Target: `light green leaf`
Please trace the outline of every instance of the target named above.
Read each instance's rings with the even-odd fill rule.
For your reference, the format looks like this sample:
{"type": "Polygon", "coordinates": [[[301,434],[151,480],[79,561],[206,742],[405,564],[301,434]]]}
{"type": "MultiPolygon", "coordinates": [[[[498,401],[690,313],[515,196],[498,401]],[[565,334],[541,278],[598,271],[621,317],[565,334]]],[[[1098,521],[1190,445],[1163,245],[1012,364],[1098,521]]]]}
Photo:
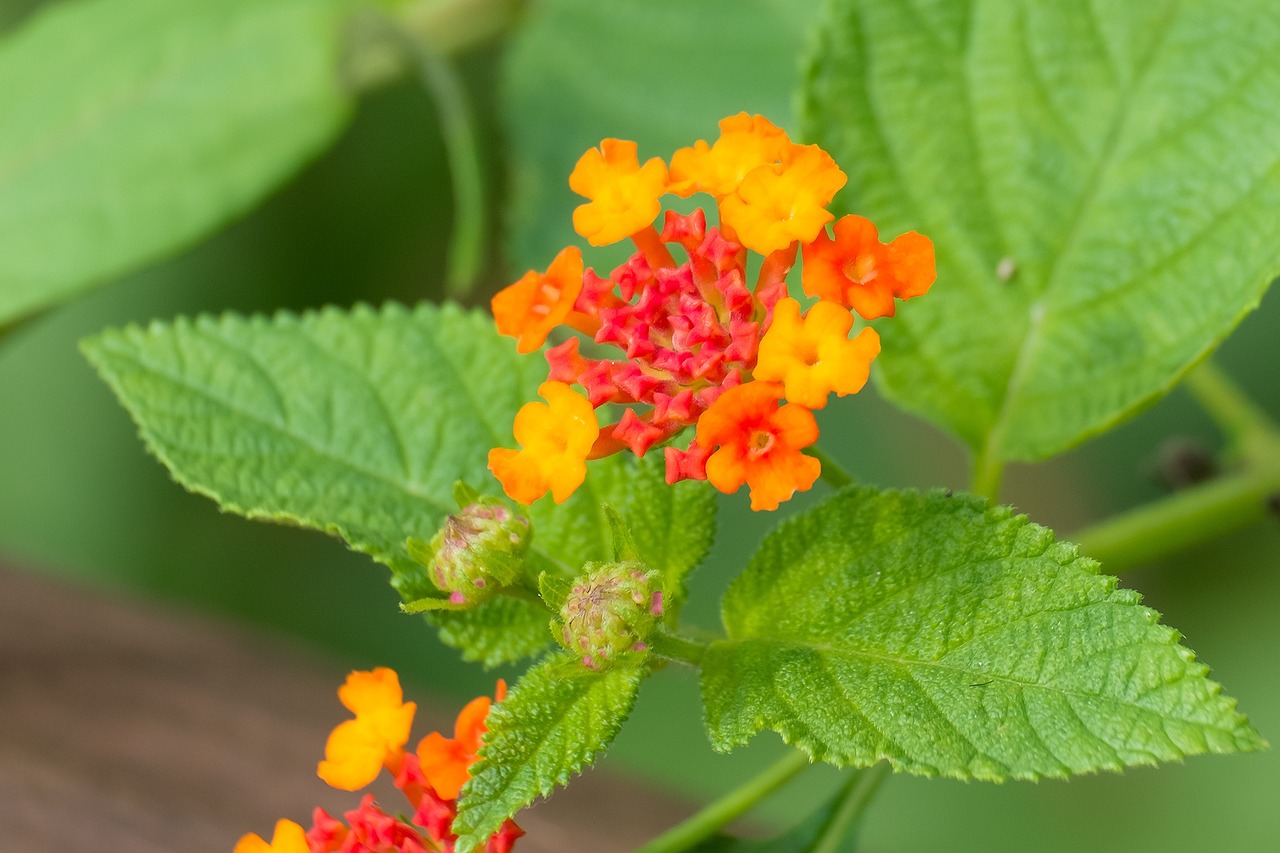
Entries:
{"type": "Polygon", "coordinates": [[[1213,2],[1080,3],[1073,0],[956,0],[923,4],[906,0],[831,0],[829,21],[819,27],[801,108],[808,140],[823,144],[850,174],[842,206],[875,219],[885,238],[913,229],[933,237],[938,255],[938,281],[930,295],[904,304],[895,319],[882,324],[881,386],[893,399],[955,431],[986,459],[1042,459],[1107,428],[1163,394],[1250,311],[1280,269],[1280,102],[1280,6],[1265,0],[1225,4],[1213,2]]]}
{"type": "Polygon", "coordinates": [[[339,86],[337,64],[342,25],[351,4],[348,0],[86,0],[52,5],[0,44],[0,110],[5,130],[0,136],[0,325],[50,305],[82,289],[152,261],[203,236],[255,204],[337,136],[350,112],[350,101],[339,86]]]}
{"type": "Polygon", "coordinates": [[[563,784],[595,760],[614,738],[632,709],[640,683],[647,673],[646,655],[638,653],[619,658],[610,669],[602,671],[587,669],[575,658],[558,655],[530,669],[503,702],[494,707],[486,723],[488,729],[478,762],[472,767],[472,778],[463,789],[453,830],[459,835],[458,853],[474,850],[518,810],[563,784]]]}
{"type": "MultiPolygon", "coordinates": [[[[571,210],[585,200],[571,193],[567,178],[583,152],[607,137],[637,140],[641,158],[664,157],[698,139],[716,139],[719,119],[743,111],[763,113],[780,126],[790,123],[791,98],[797,79],[796,58],[811,18],[784,0],[739,0],[730,6],[674,0],[616,0],[606,3],[583,0],[547,0],[532,7],[525,26],[516,34],[504,68],[502,108],[512,150],[511,201],[507,217],[511,256],[518,267],[544,269],[560,247],[581,242],[572,229],[571,210]]],[[[601,262],[589,253],[588,264],[601,262]]]]}
{"type": "Polygon", "coordinates": [[[851,488],[778,528],[765,542],[723,600],[728,639],[712,644],[703,661],[703,693],[712,744],[723,751],[743,743],[764,727],[820,759],[838,765],[867,766],[883,758],[901,771],[966,779],[1036,779],[1174,760],[1190,754],[1255,750],[1263,742],[1170,628],[1158,624],[1158,616],[1068,543],[1055,542],[1051,531],[971,497],[861,489],[851,488]]]}
{"type": "MultiPolygon", "coordinates": [[[[200,318],[106,333],[83,344],[87,355],[136,420],[145,443],[183,485],[242,515],[324,530],[392,568],[398,590],[410,602],[434,594],[423,568],[408,554],[407,538],[430,539],[448,513],[455,511],[454,486],[458,479],[495,494],[501,489],[486,468],[489,448],[514,445],[510,424],[521,404],[533,399],[547,368],[541,357],[517,355],[512,341],[498,337],[490,317],[449,306],[324,311],[300,316],[200,318]]],[[[608,560],[613,550],[601,503],[611,503],[631,524],[636,543],[646,562],[679,575],[709,547],[714,503],[704,489],[666,486],[661,456],[646,459],[614,457],[591,463],[586,483],[562,506],[541,499],[529,511],[534,531],[531,549],[541,564],[573,576],[587,560],[608,560]]],[[[491,665],[535,652],[549,643],[548,614],[535,604],[503,598],[466,612],[432,614],[446,642],[464,647],[466,657],[491,665]]]]}

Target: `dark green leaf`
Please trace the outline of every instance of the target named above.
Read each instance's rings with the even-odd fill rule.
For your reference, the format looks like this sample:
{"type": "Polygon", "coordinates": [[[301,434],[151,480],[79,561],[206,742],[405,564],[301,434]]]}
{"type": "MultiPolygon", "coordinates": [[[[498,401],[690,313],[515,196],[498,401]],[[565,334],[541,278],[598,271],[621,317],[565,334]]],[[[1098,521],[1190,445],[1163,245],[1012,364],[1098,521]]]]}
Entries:
{"type": "Polygon", "coordinates": [[[772,533],[725,596],[724,617],[729,639],[712,644],[703,660],[703,692],[712,744],[723,751],[741,744],[764,727],[780,732],[785,740],[832,764],[866,766],[885,758],[901,771],[966,779],[1034,779],[1173,760],[1195,753],[1255,750],[1263,742],[1178,639],[1133,592],[1121,589],[1069,543],[1055,542],[1051,531],[971,497],[872,490],[851,488],[772,533]]]}

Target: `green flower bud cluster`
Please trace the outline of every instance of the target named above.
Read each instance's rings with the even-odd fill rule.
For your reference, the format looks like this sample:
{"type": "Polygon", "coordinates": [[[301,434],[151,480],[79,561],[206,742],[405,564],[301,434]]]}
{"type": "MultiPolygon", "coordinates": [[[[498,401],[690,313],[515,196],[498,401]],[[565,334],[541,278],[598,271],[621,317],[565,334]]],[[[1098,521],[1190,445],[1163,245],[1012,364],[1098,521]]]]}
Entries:
{"type": "Polygon", "coordinates": [[[450,602],[461,605],[475,605],[488,599],[499,589],[517,584],[523,572],[524,556],[532,537],[529,520],[515,513],[496,498],[479,497],[448,518],[427,546],[413,556],[429,570],[430,578],[437,588],[449,594],[450,602]]]}
{"type": "Polygon", "coordinates": [[[557,638],[570,651],[581,654],[583,665],[593,669],[606,669],[619,654],[646,648],[649,636],[663,613],[663,593],[657,586],[658,574],[636,561],[628,560],[614,563],[587,563],[586,574],[575,582],[560,611],[561,629],[557,638]]]}

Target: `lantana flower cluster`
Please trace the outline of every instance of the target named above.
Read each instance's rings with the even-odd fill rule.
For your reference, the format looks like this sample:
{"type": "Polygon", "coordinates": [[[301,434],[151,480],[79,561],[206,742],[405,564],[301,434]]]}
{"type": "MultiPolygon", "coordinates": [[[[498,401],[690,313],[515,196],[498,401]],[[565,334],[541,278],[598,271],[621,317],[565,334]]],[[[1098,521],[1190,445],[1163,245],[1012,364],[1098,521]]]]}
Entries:
{"type": "MultiPolygon", "coordinates": [[[[414,811],[408,819],[385,812],[370,793],[365,795],[356,809],[344,813],[345,822],[316,807],[310,830],[286,818],[277,823],[270,843],[252,832],[241,838],[232,853],[453,853],[457,837],[450,828],[457,813],[457,800],[477,757],[491,704],[489,697],[480,697],[468,703],[458,715],[452,739],[434,731],[421,740],[414,752],[406,752],[417,704],[405,701],[396,671],[383,667],[351,673],[337,693],[341,702],[355,717],[338,725],[329,737],[317,770],[319,777],[335,788],[355,792],[371,784],[385,768],[414,811]]],[[[510,819],[486,843],[484,853],[508,853],[524,831],[510,819]]],[[[499,680],[495,697],[500,702],[505,695],[505,684],[499,680]]]]}
{"type": "Polygon", "coordinates": [[[802,452],[819,437],[814,414],[830,397],[858,393],[881,346],[875,329],[858,322],[895,314],[896,301],[924,294],[936,278],[931,240],[913,231],[882,244],[873,222],[854,214],[837,220],[826,208],[847,177],[820,146],[796,144],[768,119],[743,113],[720,121],[720,139],[676,151],[669,165],[657,157],[640,164],[635,142],[608,138],[582,156],[569,179],[571,189],[589,200],[574,211],[574,229],[594,247],[631,239],[638,251],[604,278],[587,267],[577,246],[561,250],[545,272],[530,271],[491,300],[498,331],[516,339],[518,352],[534,353],[558,326],[577,331],[594,342],[589,353],[576,335],[546,350],[549,378],[538,390],[545,403],[528,403],[515,417],[514,434],[522,449],[495,448],[488,464],[510,498],[527,505],[549,492],[559,504],[585,481],[586,461],[627,449],[639,456],[664,445],[667,483],[705,479],[725,493],[749,485],[753,510],[771,509],[816,482],[820,461],[802,452]],[[702,209],[686,215],[668,209],[656,228],[663,195],[687,196],[708,194],[716,203],[719,224],[710,226],[702,209]],[[806,310],[787,294],[787,277],[798,256],[802,257],[802,288],[818,301],[806,310]],[[601,427],[595,411],[608,404],[621,417],[601,427]],[[749,252],[764,256],[753,285],[748,283],[749,252]],[[670,441],[691,426],[695,434],[685,449],[670,441]],[[603,346],[621,351],[613,357],[597,356],[603,346]]]}

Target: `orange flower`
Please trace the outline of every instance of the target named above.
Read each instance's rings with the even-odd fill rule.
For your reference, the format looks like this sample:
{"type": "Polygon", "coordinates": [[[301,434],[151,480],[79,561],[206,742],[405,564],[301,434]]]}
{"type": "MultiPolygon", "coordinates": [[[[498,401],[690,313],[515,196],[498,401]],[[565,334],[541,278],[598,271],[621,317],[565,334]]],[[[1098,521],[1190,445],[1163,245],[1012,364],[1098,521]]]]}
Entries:
{"type": "Polygon", "coordinates": [[[517,339],[517,351],[522,354],[533,352],[543,344],[552,329],[566,320],[583,286],[583,260],[581,252],[577,247],[570,246],[560,252],[544,274],[529,270],[521,279],[497,293],[491,300],[491,307],[500,333],[517,339]]]}
{"type": "Polygon", "coordinates": [[[720,121],[720,137],[713,146],[699,139],[693,147],[680,149],[672,156],[670,171],[670,191],[682,197],[687,197],[697,192],[705,192],[719,199],[734,193],[746,174],[761,166],[775,164],[784,157],[791,144],[785,132],[760,115],[751,116],[743,112],[720,121]]]}
{"type": "Polygon", "coordinates": [[[722,223],[732,229],[743,246],[764,255],[787,247],[794,241],[812,241],[834,217],[825,208],[848,179],[828,154],[816,145],[791,145],[781,164],[755,168],[743,178],[736,193],[721,200],[722,223]]]}
{"type": "Polygon", "coordinates": [[[867,382],[871,362],[880,351],[879,335],[871,327],[863,328],[852,341],[848,337],[854,318],[847,309],[834,302],[819,301],[801,319],[799,303],[792,298],[784,298],[775,305],[772,324],[760,343],[758,362],[753,374],[756,379],[782,381],[787,400],[810,409],[824,408],[830,392],[841,396],[857,393],[867,382]]]}
{"type": "Polygon", "coordinates": [[[930,239],[913,231],[900,235],[887,245],[880,242],[876,227],[870,220],[854,215],[847,215],[835,223],[833,241],[823,230],[812,243],[803,246],[803,288],[807,294],[843,304],[867,319],[895,315],[895,298],[906,299],[927,293],[936,278],[934,248],[930,239]]]}
{"type": "Polygon", "coordinates": [[[282,818],[276,824],[272,840],[269,844],[255,833],[246,834],[236,844],[233,853],[309,853],[309,848],[303,828],[295,822],[282,818]]]}
{"type": "Polygon", "coordinates": [[[582,484],[586,474],[585,460],[600,432],[593,408],[588,400],[565,383],[552,381],[541,384],[538,392],[548,403],[528,403],[516,414],[513,434],[523,449],[494,448],[489,455],[489,468],[502,484],[507,496],[527,506],[551,490],[555,503],[562,503],[582,484]]]}
{"type": "Polygon", "coordinates": [[[388,668],[380,667],[370,671],[353,671],[338,691],[340,702],[356,716],[338,725],[329,736],[325,749],[326,759],[318,764],[317,773],[327,783],[342,790],[355,791],[372,782],[385,764],[398,762],[408,738],[416,708],[416,703],[404,703],[402,690],[396,672],[388,668]]]}
{"type": "Polygon", "coordinates": [[[820,475],[820,462],[799,452],[818,439],[818,427],[811,411],[795,403],[777,406],[784,393],[777,383],[754,381],[724,391],[699,419],[696,429],[696,442],[704,448],[720,447],[706,461],[707,479],[721,492],[732,493],[745,483],[750,486],[751,508],[755,510],[775,510],[781,501],[789,499],[795,492],[809,489],[820,475]]]}
{"type": "Polygon", "coordinates": [[[668,171],[664,161],[654,157],[640,167],[636,142],[614,139],[604,139],[599,147],[588,150],[579,160],[570,176],[569,183],[572,191],[591,200],[576,208],[573,215],[574,229],[594,246],[602,246],[616,242],[652,225],[660,210],[659,198],[666,192],[668,171]]]}
{"type": "MultiPolygon", "coordinates": [[[[469,768],[476,760],[483,736],[487,729],[485,723],[492,703],[487,697],[479,697],[466,705],[458,715],[453,738],[446,738],[436,731],[428,735],[418,744],[417,753],[422,773],[440,798],[447,800],[456,800],[464,784],[471,778],[469,768]]],[[[500,703],[505,696],[506,688],[504,681],[498,680],[494,699],[500,703]]]]}

